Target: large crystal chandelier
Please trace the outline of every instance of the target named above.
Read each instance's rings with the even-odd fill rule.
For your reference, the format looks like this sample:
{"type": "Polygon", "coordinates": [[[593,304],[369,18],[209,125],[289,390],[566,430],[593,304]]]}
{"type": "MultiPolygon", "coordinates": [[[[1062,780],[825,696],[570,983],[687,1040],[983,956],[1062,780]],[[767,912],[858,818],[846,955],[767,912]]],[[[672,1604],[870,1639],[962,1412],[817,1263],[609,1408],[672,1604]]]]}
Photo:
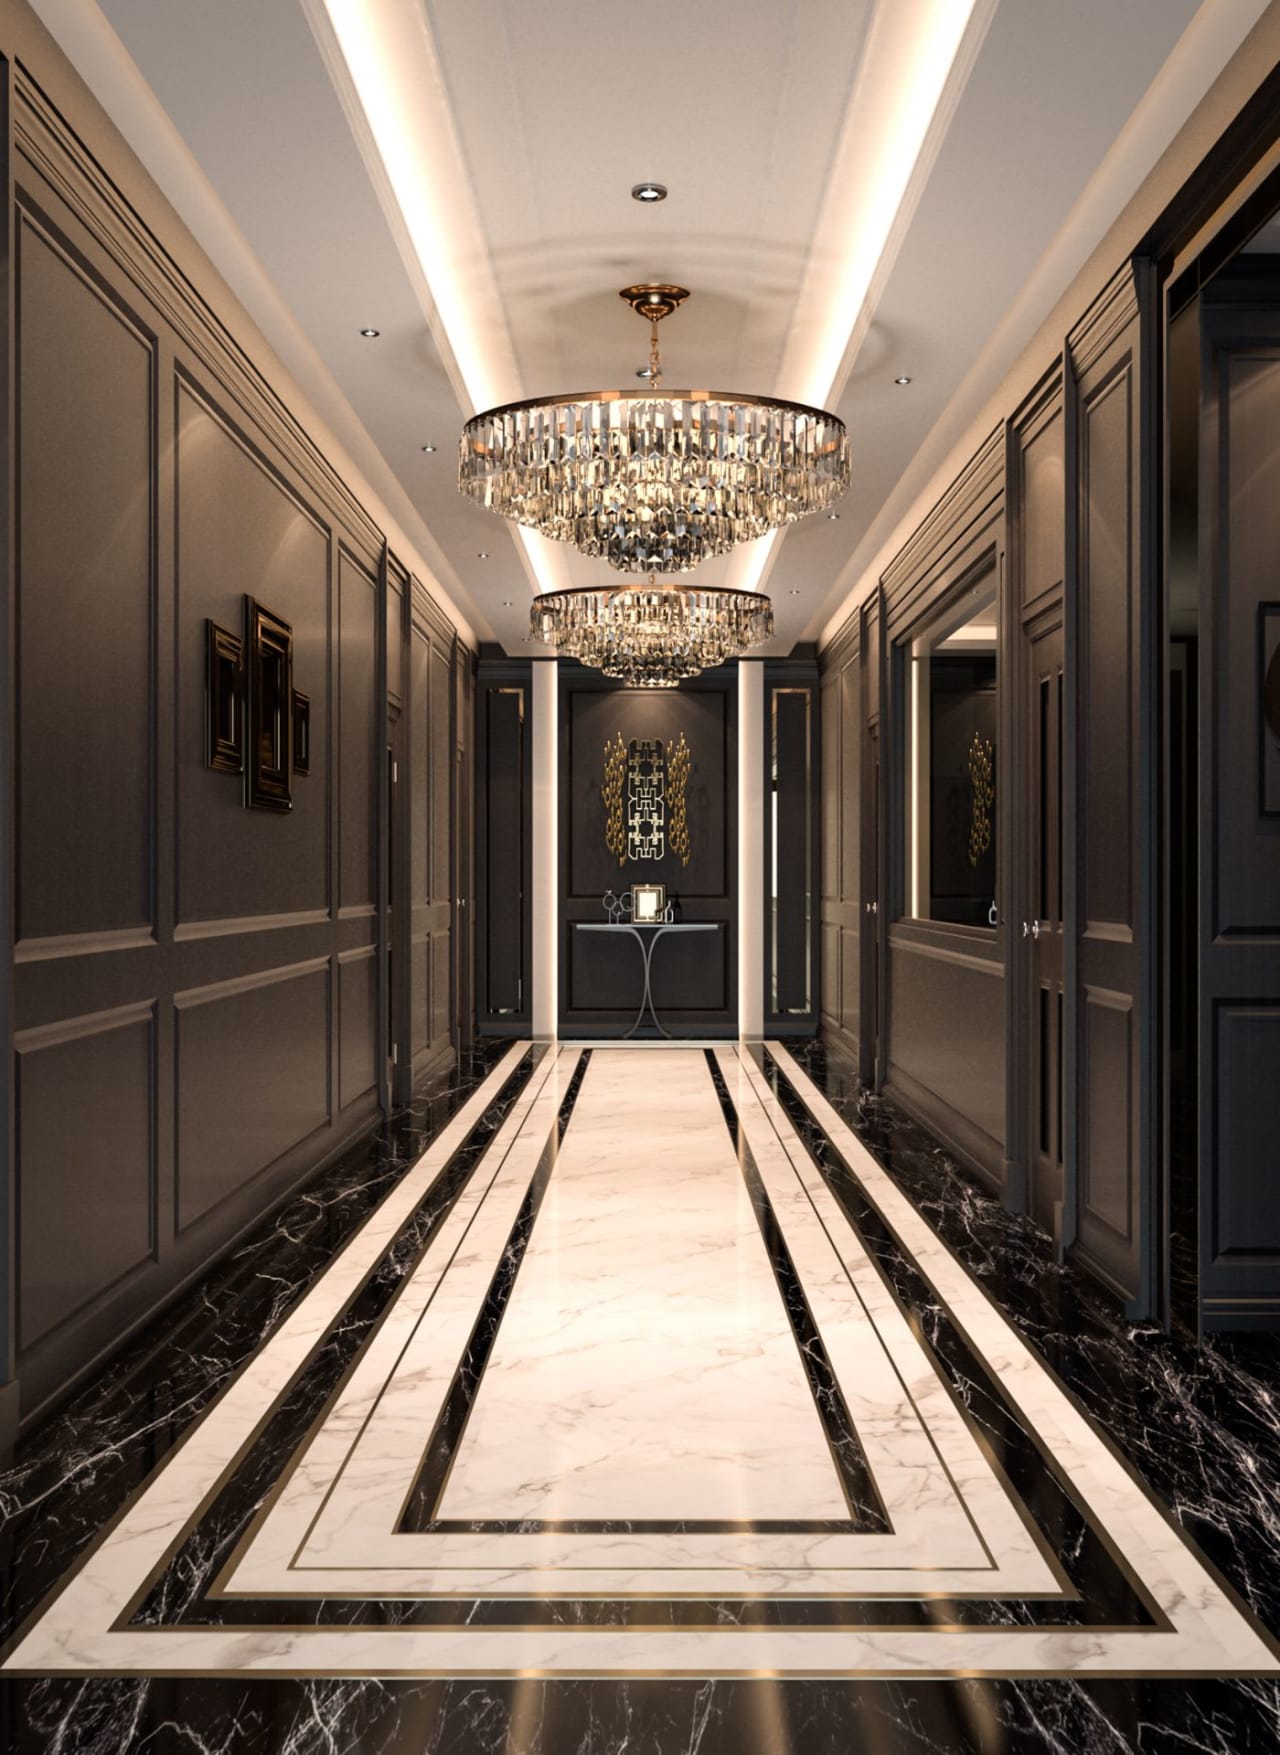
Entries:
{"type": "Polygon", "coordinates": [[[772,637],[773,627],[770,599],[758,592],[684,585],[660,585],[653,574],[647,584],[630,582],[545,593],[535,599],[530,615],[533,636],[633,687],[671,687],[772,637]]]}
{"type": "Polygon", "coordinates": [[[844,424],[834,414],[802,404],[706,390],[662,391],[657,325],[688,297],[687,289],[658,283],[626,287],[620,296],[651,325],[650,362],[644,389],[580,393],[513,403],[476,415],[463,427],[459,488],[477,503],[626,572],[674,574],[832,504],[848,486],[849,464],[844,424]]]}

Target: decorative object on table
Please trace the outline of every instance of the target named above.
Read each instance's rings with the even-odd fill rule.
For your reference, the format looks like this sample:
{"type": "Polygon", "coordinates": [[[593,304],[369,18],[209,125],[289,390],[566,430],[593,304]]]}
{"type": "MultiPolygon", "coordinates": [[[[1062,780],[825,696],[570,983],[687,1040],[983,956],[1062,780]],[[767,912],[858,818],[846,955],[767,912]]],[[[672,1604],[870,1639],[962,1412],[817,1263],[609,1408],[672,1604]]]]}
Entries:
{"type": "Polygon", "coordinates": [[[610,888],[602,898],[602,905],[607,918],[611,923],[616,921],[621,917],[622,911],[621,901],[610,888]]]}
{"type": "Polygon", "coordinates": [[[634,924],[662,924],[666,904],[665,887],[660,884],[641,884],[632,886],[631,895],[632,906],[631,915],[634,924]]]}
{"type": "Polygon", "coordinates": [[[612,741],[606,741],[604,773],[601,792],[606,814],[605,843],[607,850],[617,858],[620,867],[626,862],[626,834],[623,817],[623,794],[627,765],[627,752],[619,732],[612,741]]]}
{"type": "Polygon", "coordinates": [[[209,620],[206,625],[206,763],[211,770],[241,774],[244,767],[244,645],[241,637],[209,620]]]}
{"type": "Polygon", "coordinates": [[[292,728],[293,740],[292,769],[295,774],[306,776],[310,774],[310,703],[309,696],[295,689],[292,698],[292,728]]]}
{"type": "Polygon", "coordinates": [[[293,716],[292,707],[292,626],[246,595],[245,601],[247,672],[248,682],[246,804],[287,813],[292,807],[291,780],[293,716]]]}
{"type": "Polygon", "coordinates": [[[484,507],[649,581],[541,593],[531,609],[532,636],[637,687],[671,687],[772,637],[772,607],[761,592],[660,583],[657,576],[685,572],[706,559],[833,504],[849,485],[846,429],[836,415],[813,407],[753,395],[697,390],[663,392],[657,325],[689,297],[687,288],[646,282],[622,289],[620,296],[650,325],[650,360],[644,389],[578,393],[515,403],[478,414],[464,426],[460,449],[459,490],[484,507]]]}
{"type": "Polygon", "coordinates": [[[971,790],[971,819],[968,847],[970,865],[976,867],[991,843],[991,814],[994,797],[993,764],[993,746],[976,731],[970,748],[968,765],[971,790]]]}
{"type": "Polygon", "coordinates": [[[663,914],[664,923],[672,925],[675,921],[675,910],[673,901],[667,901],[663,914]]]}

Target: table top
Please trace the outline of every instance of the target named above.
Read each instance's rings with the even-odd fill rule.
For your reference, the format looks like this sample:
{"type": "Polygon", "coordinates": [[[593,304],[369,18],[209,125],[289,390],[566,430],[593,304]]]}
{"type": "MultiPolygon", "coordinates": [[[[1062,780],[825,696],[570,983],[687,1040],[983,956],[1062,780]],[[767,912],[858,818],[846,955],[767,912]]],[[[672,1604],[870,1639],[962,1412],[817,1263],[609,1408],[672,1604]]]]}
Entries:
{"type": "Polygon", "coordinates": [[[576,922],[572,923],[578,930],[607,931],[632,931],[646,928],[669,931],[693,931],[716,930],[721,923],[715,922],[689,923],[665,922],[641,922],[621,921],[619,922],[576,922]]]}

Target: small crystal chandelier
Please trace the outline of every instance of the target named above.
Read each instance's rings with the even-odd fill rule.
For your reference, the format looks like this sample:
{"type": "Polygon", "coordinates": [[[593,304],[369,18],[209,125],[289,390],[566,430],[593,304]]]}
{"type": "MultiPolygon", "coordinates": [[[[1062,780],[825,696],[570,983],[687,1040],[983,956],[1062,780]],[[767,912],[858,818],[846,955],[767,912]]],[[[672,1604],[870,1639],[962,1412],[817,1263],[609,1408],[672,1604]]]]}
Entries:
{"type": "Polygon", "coordinates": [[[543,593],[535,599],[530,615],[533,636],[633,687],[672,687],[705,669],[724,662],[773,636],[771,600],[759,592],[676,584],[660,585],[653,574],[646,585],[632,582],[543,593]]]}
{"type": "Polygon", "coordinates": [[[849,486],[849,461],[844,424],[832,413],[793,402],[704,390],[662,391],[657,325],[690,295],[683,287],[644,283],[623,289],[620,296],[651,325],[650,361],[645,388],[570,394],[509,404],[474,416],[462,430],[459,489],[475,502],[628,573],[675,574],[816,511],[827,509],[849,486]]]}

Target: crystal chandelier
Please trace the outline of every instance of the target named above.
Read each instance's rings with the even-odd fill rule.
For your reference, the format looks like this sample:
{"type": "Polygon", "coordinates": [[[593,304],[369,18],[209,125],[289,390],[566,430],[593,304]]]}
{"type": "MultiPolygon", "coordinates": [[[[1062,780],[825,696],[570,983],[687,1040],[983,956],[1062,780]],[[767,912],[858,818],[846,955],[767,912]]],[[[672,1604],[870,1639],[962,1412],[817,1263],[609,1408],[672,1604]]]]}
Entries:
{"type": "Polygon", "coordinates": [[[773,627],[771,601],[759,592],[659,583],[653,574],[646,585],[632,582],[543,593],[533,601],[530,629],[535,637],[633,687],[671,687],[772,637],[773,627]]]}
{"type": "Polygon", "coordinates": [[[619,295],[651,325],[650,362],[644,389],[579,393],[512,403],[474,416],[462,430],[459,489],[477,503],[626,572],[673,574],[832,504],[848,488],[849,466],[845,427],[834,414],[802,404],[706,390],[662,391],[657,325],[689,296],[685,288],[659,284],[626,287],[619,295]]]}

